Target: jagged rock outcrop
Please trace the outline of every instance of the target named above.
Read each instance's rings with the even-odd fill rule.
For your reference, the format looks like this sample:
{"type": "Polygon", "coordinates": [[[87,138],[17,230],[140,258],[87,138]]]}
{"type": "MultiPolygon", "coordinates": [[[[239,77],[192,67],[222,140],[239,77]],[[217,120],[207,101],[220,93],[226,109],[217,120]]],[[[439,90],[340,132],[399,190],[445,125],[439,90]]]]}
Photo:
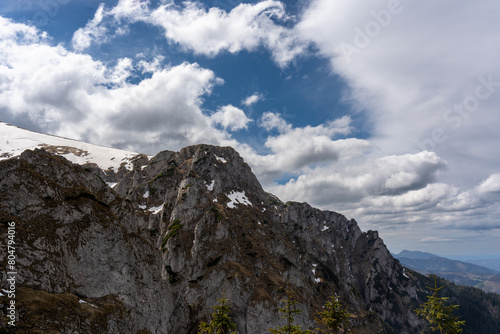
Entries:
{"type": "MultiPolygon", "coordinates": [[[[267,333],[268,329],[282,324],[277,308],[287,285],[295,291],[302,313],[296,320],[305,328],[314,328],[313,317],[334,290],[354,317],[351,321],[358,333],[419,333],[424,323],[411,311],[423,300],[423,284],[419,275],[407,272],[390,254],[375,231],[362,232],[354,221],[334,212],[318,210],[304,203],[284,203],[264,191],[249,167],[234,149],[197,144],[175,152],[164,151],[152,158],[141,155],[132,160],[133,169],[123,174],[104,174],[93,166],[83,167],[41,150],[24,152],[20,157],[0,162],[0,230],[4,233],[9,222],[16,222],[19,324],[27,332],[42,328],[68,333],[196,333],[199,322],[207,319],[216,300],[224,292],[232,308],[232,318],[238,325],[238,333],[267,333]]],[[[0,239],[0,264],[5,264],[5,239],[0,239]]]]}

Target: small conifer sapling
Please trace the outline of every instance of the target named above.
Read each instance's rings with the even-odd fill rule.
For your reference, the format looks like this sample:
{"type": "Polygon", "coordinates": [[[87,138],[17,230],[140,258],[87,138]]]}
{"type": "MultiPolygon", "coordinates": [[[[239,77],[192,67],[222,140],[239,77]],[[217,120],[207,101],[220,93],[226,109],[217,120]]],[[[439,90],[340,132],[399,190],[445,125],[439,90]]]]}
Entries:
{"type": "Polygon", "coordinates": [[[234,331],[238,326],[230,319],[230,307],[227,303],[224,292],[221,299],[218,298],[218,304],[212,307],[214,310],[211,321],[209,323],[205,322],[201,322],[199,326],[199,334],[205,333],[208,334],[235,334],[238,332],[234,331]]]}
{"type": "Polygon", "coordinates": [[[318,328],[318,333],[325,334],[332,334],[344,333],[348,331],[349,321],[350,314],[342,308],[338,297],[333,292],[329,299],[325,304],[323,311],[317,312],[318,316],[315,320],[322,328],[318,328]]]}
{"type": "Polygon", "coordinates": [[[449,297],[438,297],[438,291],[445,287],[443,286],[438,288],[436,276],[434,274],[434,288],[428,287],[427,288],[434,292],[431,296],[427,296],[428,301],[415,310],[416,313],[426,319],[430,325],[433,332],[437,331],[441,334],[457,334],[462,333],[462,327],[465,323],[465,321],[459,321],[457,317],[453,316],[453,311],[458,309],[459,305],[445,305],[449,297]]]}

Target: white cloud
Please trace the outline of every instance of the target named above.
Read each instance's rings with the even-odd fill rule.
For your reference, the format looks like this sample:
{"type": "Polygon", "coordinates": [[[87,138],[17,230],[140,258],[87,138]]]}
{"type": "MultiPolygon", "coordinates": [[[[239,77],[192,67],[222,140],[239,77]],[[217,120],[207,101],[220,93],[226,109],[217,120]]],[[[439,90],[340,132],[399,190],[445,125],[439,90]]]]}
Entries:
{"type": "Polygon", "coordinates": [[[74,49],[78,51],[82,51],[86,49],[91,45],[93,41],[105,42],[107,38],[108,29],[100,24],[104,17],[104,4],[101,4],[95,14],[93,19],[87,23],[87,25],[83,28],[79,28],[74,34],[72,40],[72,44],[74,49]]]}
{"type": "Polygon", "coordinates": [[[483,194],[489,194],[500,193],[500,173],[496,173],[491,175],[479,185],[476,189],[478,193],[483,194]]]}
{"type": "Polygon", "coordinates": [[[348,134],[352,131],[350,117],[343,117],[333,121],[313,127],[309,126],[295,128],[284,120],[279,114],[266,112],[259,121],[259,126],[269,131],[278,130],[279,134],[275,136],[270,135],[265,138],[264,146],[270,151],[267,155],[258,155],[254,151],[241,147],[242,154],[249,162],[262,183],[267,187],[276,179],[285,174],[301,175],[310,173],[311,169],[320,165],[340,162],[352,159],[360,155],[370,147],[369,142],[353,138],[341,139],[336,138],[348,134]]]}
{"type": "Polygon", "coordinates": [[[121,0],[116,7],[104,11],[101,6],[94,19],[75,33],[73,40],[73,47],[77,50],[83,50],[89,47],[92,41],[96,43],[103,43],[113,37],[104,33],[111,30],[106,26],[113,26],[116,31],[127,31],[127,25],[138,22],[142,22],[161,27],[167,40],[177,44],[186,50],[212,57],[222,52],[237,53],[243,50],[253,51],[262,46],[269,49],[275,61],[281,66],[285,66],[296,57],[305,53],[308,48],[309,44],[292,30],[278,24],[293,20],[286,13],[283,3],[271,0],[267,0],[252,4],[240,4],[229,12],[216,7],[205,9],[200,3],[187,1],[180,5],[169,2],[162,4],[155,9],[149,8],[147,3],[130,0],[121,0]],[[104,17],[108,17],[106,22],[102,22],[104,17]]]}
{"type": "Polygon", "coordinates": [[[240,109],[231,105],[227,105],[222,107],[215,113],[211,115],[211,119],[213,123],[220,124],[225,129],[230,129],[231,131],[235,131],[243,129],[247,129],[247,124],[252,121],[246,115],[243,110],[240,109]]]}
{"type": "Polygon", "coordinates": [[[127,79],[129,79],[134,68],[132,59],[128,58],[122,58],[118,59],[117,63],[112,70],[109,76],[109,82],[116,86],[121,87],[125,86],[127,82],[127,79]]]}
{"type": "Polygon", "coordinates": [[[247,97],[242,101],[242,105],[249,107],[250,106],[260,101],[263,97],[263,95],[259,93],[255,93],[247,97]]]}
{"type": "Polygon", "coordinates": [[[491,32],[500,29],[500,22],[494,18],[500,9],[495,0],[484,1],[478,4],[463,0],[455,1],[424,2],[379,0],[361,3],[345,0],[336,1],[322,0],[313,0],[304,12],[299,23],[295,28],[304,38],[314,41],[320,54],[330,60],[333,71],[343,77],[350,88],[349,100],[357,109],[362,110],[372,128],[370,141],[380,148],[382,154],[400,154],[425,150],[435,151],[452,165],[461,166],[448,172],[455,180],[470,188],[475,182],[478,171],[485,176],[492,172],[491,167],[500,164],[500,158],[494,145],[484,145],[484,138],[497,139],[497,126],[500,116],[496,111],[500,100],[500,74],[499,70],[500,36],[491,32]],[[485,158],[491,168],[483,171],[485,158]]]}
{"type": "Polygon", "coordinates": [[[426,237],[419,240],[418,242],[425,243],[438,243],[455,242],[456,240],[456,239],[448,237],[443,237],[429,236],[431,237],[426,237]]]}
{"type": "Polygon", "coordinates": [[[149,11],[148,5],[149,1],[125,0],[119,0],[118,4],[114,7],[108,11],[108,15],[112,16],[115,21],[119,23],[123,21],[128,22],[126,21],[135,22],[145,19],[144,18],[148,15],[149,11]]]}
{"type": "Polygon", "coordinates": [[[343,210],[351,210],[355,208],[364,208],[361,210],[388,209],[387,201],[394,201],[391,210],[405,211],[404,206],[411,202],[426,201],[425,195],[411,191],[424,189],[434,181],[438,171],[445,167],[445,163],[432,152],[425,152],[396,156],[390,156],[372,160],[369,156],[361,156],[369,147],[368,143],[355,139],[349,139],[342,141],[335,141],[336,145],[343,144],[344,148],[342,155],[347,157],[343,163],[331,164],[317,168],[294,179],[284,185],[274,185],[273,191],[287,200],[309,201],[325,208],[334,204],[345,203],[341,206],[343,210]]]}
{"type": "Polygon", "coordinates": [[[275,23],[277,21],[286,21],[290,19],[286,14],[283,3],[277,1],[267,0],[252,4],[240,4],[229,12],[215,7],[206,10],[197,3],[193,2],[185,2],[182,8],[171,4],[164,5],[153,11],[149,22],[163,27],[167,39],[180,44],[183,47],[199,54],[214,56],[223,51],[234,53],[244,50],[253,51],[262,44],[270,49],[276,62],[281,65],[285,65],[296,56],[303,53],[307,46],[294,32],[275,23]]]}
{"type": "Polygon", "coordinates": [[[19,44],[34,42],[38,42],[46,40],[48,37],[46,33],[40,33],[35,27],[13,22],[10,20],[1,16],[0,17],[0,40],[4,43],[4,46],[10,46],[12,40],[17,38],[16,43],[21,43],[19,44]]]}
{"type": "MultiPolygon", "coordinates": [[[[44,35],[33,28],[17,24],[1,19],[0,58],[2,62],[0,69],[0,108],[14,117],[28,117],[40,126],[43,131],[96,143],[151,153],[166,149],[176,149],[190,144],[202,142],[227,145],[234,144],[227,133],[213,127],[210,117],[203,114],[200,108],[204,95],[210,94],[214,86],[223,83],[211,70],[205,69],[196,64],[185,63],[167,68],[156,68],[151,77],[134,84],[128,82],[133,71],[145,67],[131,59],[122,58],[112,65],[93,60],[90,56],[67,51],[62,45],[52,46],[44,39],[44,35]]],[[[242,124],[230,123],[230,127],[238,127],[242,124]]]]}
{"type": "MultiPolygon", "coordinates": [[[[163,56],[159,55],[160,56],[155,56],[153,60],[149,61],[142,59],[139,61],[137,66],[141,71],[143,73],[153,73],[161,69],[164,58],[163,56]]],[[[140,54],[136,56],[139,57],[144,57],[142,56],[144,55],[140,54]]]]}
{"type": "Polygon", "coordinates": [[[500,29],[500,22],[494,18],[500,11],[500,5],[494,0],[474,4],[464,0],[429,2],[375,0],[367,2],[311,0],[293,29],[305,39],[313,41],[320,55],[330,61],[332,72],[341,76],[349,88],[345,98],[370,126],[369,142],[374,149],[368,154],[347,164],[338,163],[306,173],[284,185],[276,185],[271,190],[287,199],[305,200],[325,208],[333,208],[357,219],[366,228],[381,229],[390,243],[405,247],[404,241],[423,239],[438,228],[446,228],[447,235],[458,234],[457,230],[493,230],[499,228],[500,205],[495,197],[498,193],[498,167],[500,163],[497,146],[500,115],[497,111],[500,100],[500,35],[491,33],[500,29]],[[422,159],[405,166],[410,157],[422,159]],[[422,151],[434,151],[434,159],[428,154],[420,155],[422,151]],[[444,160],[450,168],[444,170],[444,160]]]}
{"type": "Polygon", "coordinates": [[[276,129],[281,133],[291,130],[292,126],[285,121],[279,114],[270,112],[265,112],[262,116],[259,122],[259,125],[269,131],[275,129],[276,129]]]}
{"type": "Polygon", "coordinates": [[[149,12],[147,2],[131,0],[120,0],[116,6],[110,9],[106,9],[102,3],[98,8],[93,19],[88,22],[83,28],[79,28],[74,34],[72,40],[73,49],[80,52],[89,48],[93,43],[102,44],[107,42],[117,36],[123,35],[129,33],[128,25],[134,23],[145,20],[149,12]]]}
{"type": "Polygon", "coordinates": [[[314,127],[308,126],[301,128],[293,128],[275,114],[266,113],[261,125],[270,129],[276,127],[281,131],[280,135],[273,137],[268,137],[265,144],[276,156],[274,163],[276,167],[290,172],[297,171],[306,166],[317,163],[338,160],[346,147],[346,143],[360,143],[364,146],[363,142],[356,139],[342,140],[333,140],[336,136],[349,134],[351,130],[349,117],[344,117],[331,122],[314,127]]]}

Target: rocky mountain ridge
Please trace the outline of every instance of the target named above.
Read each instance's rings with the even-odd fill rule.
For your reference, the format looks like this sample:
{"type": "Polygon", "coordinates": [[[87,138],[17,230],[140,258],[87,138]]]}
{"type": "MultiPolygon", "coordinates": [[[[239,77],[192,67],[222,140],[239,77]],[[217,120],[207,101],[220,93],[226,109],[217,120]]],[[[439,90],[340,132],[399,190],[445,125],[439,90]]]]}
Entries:
{"type": "MultiPolygon", "coordinates": [[[[17,272],[18,329],[25,333],[47,330],[69,333],[196,333],[199,322],[207,319],[216,300],[224,292],[232,308],[232,318],[238,324],[238,333],[263,333],[283,323],[276,309],[284,295],[283,288],[287,285],[295,291],[302,313],[296,320],[306,328],[314,328],[314,315],[332,292],[336,292],[353,316],[351,323],[358,333],[420,333],[425,324],[411,311],[426,298],[426,278],[401,266],[390,254],[375,231],[362,232],[356,222],[337,213],[315,209],[305,203],[283,202],[263,190],[250,168],[232,148],[198,145],[184,148],[178,152],[164,151],[153,157],[138,155],[130,159],[131,168],[118,173],[105,173],[96,164],[76,165],[57,155],[38,149],[0,162],[0,229],[4,236],[9,222],[15,222],[18,247],[17,272]]],[[[498,319],[499,303],[488,306],[488,317],[498,319]]],[[[0,298],[3,322],[5,315],[5,296],[0,298]]],[[[0,264],[5,265],[6,255],[2,250],[0,264]]],[[[5,250],[5,239],[0,239],[0,249],[5,250]]],[[[3,283],[6,279],[5,268],[1,268],[3,283]]]]}

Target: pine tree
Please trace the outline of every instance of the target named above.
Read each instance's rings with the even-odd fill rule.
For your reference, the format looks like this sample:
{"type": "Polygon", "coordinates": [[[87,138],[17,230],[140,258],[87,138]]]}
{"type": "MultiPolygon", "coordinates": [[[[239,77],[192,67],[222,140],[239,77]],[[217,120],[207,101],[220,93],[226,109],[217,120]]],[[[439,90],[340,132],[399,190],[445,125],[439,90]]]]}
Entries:
{"type": "Polygon", "coordinates": [[[342,309],[338,296],[336,296],[333,292],[329,299],[325,304],[324,310],[317,313],[319,317],[315,319],[317,323],[324,328],[318,328],[319,333],[325,334],[334,333],[332,334],[343,333],[348,330],[349,320],[350,314],[346,310],[342,309]]]}
{"type": "Polygon", "coordinates": [[[282,308],[278,308],[279,312],[282,313],[282,318],[286,319],[287,325],[280,327],[276,329],[273,328],[269,329],[272,334],[310,334],[314,333],[308,330],[303,331],[300,326],[293,325],[294,320],[295,316],[301,313],[301,310],[296,307],[297,303],[294,297],[294,293],[289,289],[287,283],[286,293],[288,298],[282,300],[286,305],[282,308]]]}
{"type": "Polygon", "coordinates": [[[428,301],[420,306],[415,312],[426,319],[430,323],[432,332],[438,331],[442,334],[457,334],[461,333],[463,329],[461,328],[465,323],[465,321],[459,321],[458,318],[453,316],[453,311],[457,309],[460,305],[452,305],[446,306],[445,304],[449,297],[439,297],[437,292],[445,286],[437,287],[437,282],[435,274],[434,277],[435,288],[426,287],[434,292],[431,296],[427,296],[428,301]]]}
{"type": "Polygon", "coordinates": [[[227,303],[227,298],[225,298],[223,291],[222,299],[217,298],[219,304],[211,307],[216,311],[212,315],[212,319],[209,323],[201,322],[199,328],[199,334],[203,333],[210,334],[236,334],[236,331],[232,331],[237,328],[237,324],[233,323],[229,315],[230,311],[230,307],[227,303]]]}

